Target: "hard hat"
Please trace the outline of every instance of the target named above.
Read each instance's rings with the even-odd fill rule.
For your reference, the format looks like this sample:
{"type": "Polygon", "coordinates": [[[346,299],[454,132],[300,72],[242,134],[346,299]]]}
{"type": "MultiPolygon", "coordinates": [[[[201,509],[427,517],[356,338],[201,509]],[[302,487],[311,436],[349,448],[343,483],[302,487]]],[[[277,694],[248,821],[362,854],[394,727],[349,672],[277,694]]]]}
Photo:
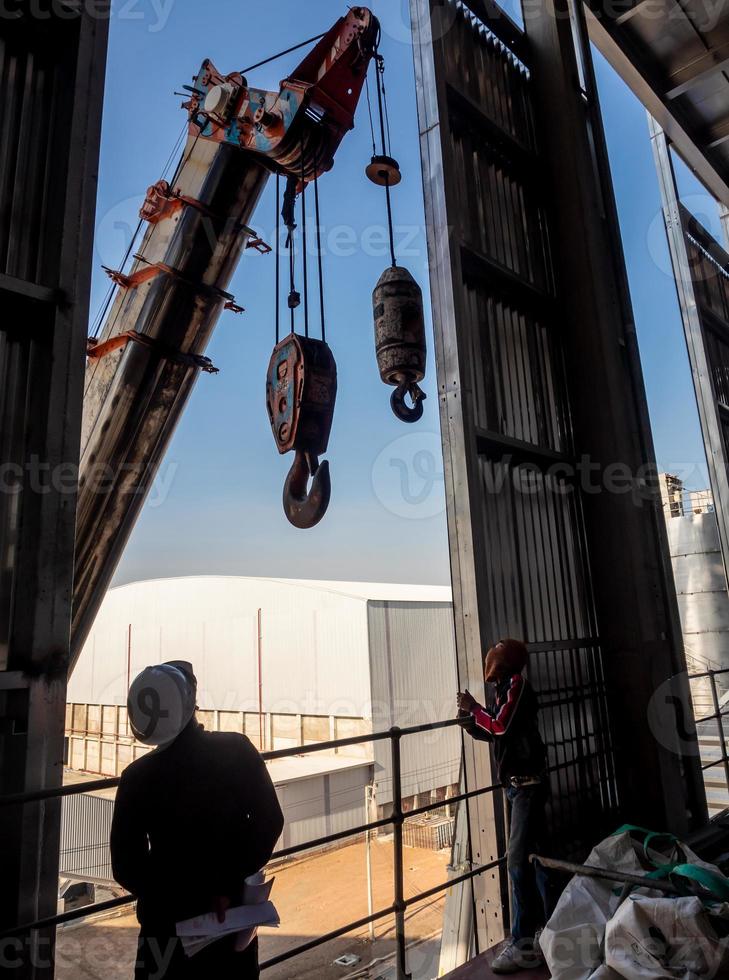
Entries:
{"type": "Polygon", "coordinates": [[[127,702],[129,723],[135,738],[146,745],[159,746],[168,744],[178,736],[193,717],[196,705],[196,681],[190,665],[189,671],[171,663],[146,667],[135,679],[130,686],[127,702]]]}

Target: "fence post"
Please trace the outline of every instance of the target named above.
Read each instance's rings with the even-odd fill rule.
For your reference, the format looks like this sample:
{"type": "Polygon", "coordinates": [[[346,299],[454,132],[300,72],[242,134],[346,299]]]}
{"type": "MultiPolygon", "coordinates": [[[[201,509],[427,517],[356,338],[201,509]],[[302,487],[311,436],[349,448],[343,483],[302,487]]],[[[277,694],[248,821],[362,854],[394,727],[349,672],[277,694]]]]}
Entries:
{"type": "Polygon", "coordinates": [[[407,972],[405,926],[404,876],[403,847],[403,830],[404,816],[402,808],[401,759],[401,741],[402,733],[400,727],[394,726],[390,730],[393,790],[393,802],[392,811],[394,854],[393,858],[394,876],[394,902],[396,926],[396,938],[397,980],[411,980],[407,972]]]}
{"type": "Polygon", "coordinates": [[[727,754],[725,736],[720,704],[717,691],[715,671],[710,670],[709,675],[713,702],[721,748],[721,754],[725,775],[725,780],[728,793],[729,791],[729,758],[727,754]]]}

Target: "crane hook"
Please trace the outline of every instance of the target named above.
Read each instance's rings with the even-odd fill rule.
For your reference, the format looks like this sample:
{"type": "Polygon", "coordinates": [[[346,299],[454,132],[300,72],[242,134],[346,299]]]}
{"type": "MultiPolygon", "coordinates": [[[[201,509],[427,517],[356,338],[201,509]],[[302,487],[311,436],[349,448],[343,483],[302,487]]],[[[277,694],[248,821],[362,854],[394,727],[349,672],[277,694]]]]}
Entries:
{"type": "Polygon", "coordinates": [[[391,394],[390,403],[394,413],[402,422],[413,423],[419,421],[423,414],[424,407],[423,402],[427,396],[415,382],[402,381],[391,394]],[[413,404],[411,408],[405,401],[405,394],[409,394],[413,404]]]}
{"type": "Polygon", "coordinates": [[[301,529],[309,529],[318,524],[327,511],[331,495],[331,483],[328,460],[320,463],[316,455],[297,449],[294,460],[285,482],[283,493],[283,507],[287,518],[292,525],[301,529]],[[307,489],[310,477],[312,481],[311,488],[307,489]]]}

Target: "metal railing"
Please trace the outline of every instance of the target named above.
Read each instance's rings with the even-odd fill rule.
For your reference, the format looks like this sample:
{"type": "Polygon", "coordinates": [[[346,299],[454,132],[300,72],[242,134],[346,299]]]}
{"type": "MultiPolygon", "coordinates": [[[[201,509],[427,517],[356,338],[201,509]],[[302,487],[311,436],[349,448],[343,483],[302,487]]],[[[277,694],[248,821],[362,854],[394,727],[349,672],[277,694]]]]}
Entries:
{"type": "MultiPolygon", "coordinates": [[[[351,828],[277,850],[272,856],[272,861],[290,856],[391,825],[393,829],[394,858],[393,865],[393,901],[390,905],[261,962],[261,970],[272,967],[388,916],[395,917],[397,979],[408,979],[405,925],[405,915],[408,908],[456,885],[505,864],[504,856],[464,872],[410,897],[404,895],[403,827],[406,820],[444,807],[442,800],[404,811],[402,805],[401,741],[405,737],[458,726],[458,718],[404,728],[393,727],[386,731],[355,736],[261,753],[264,760],[269,761],[374,742],[390,740],[393,789],[392,809],[388,816],[351,828]]],[[[0,939],[52,927],[132,904],[137,899],[130,894],[0,931],[0,939]]],[[[29,804],[45,800],[116,787],[121,777],[111,777],[88,782],[63,786],[54,789],[0,796],[0,807],[29,804]]],[[[501,792],[501,785],[492,785],[448,797],[448,804],[453,805],[488,793],[501,792]]]]}
{"type": "MultiPolygon", "coordinates": [[[[722,710],[716,680],[716,676],[729,674],[729,668],[712,669],[699,673],[688,675],[688,681],[703,680],[708,679],[710,685],[711,697],[714,709],[713,713],[699,718],[695,718],[695,723],[697,727],[715,720],[720,749],[719,759],[707,761],[701,760],[701,770],[705,772],[719,765],[723,765],[727,794],[729,794],[729,756],[723,719],[729,716],[729,708],[722,710]]],[[[697,732],[699,739],[701,735],[697,732]]]]}

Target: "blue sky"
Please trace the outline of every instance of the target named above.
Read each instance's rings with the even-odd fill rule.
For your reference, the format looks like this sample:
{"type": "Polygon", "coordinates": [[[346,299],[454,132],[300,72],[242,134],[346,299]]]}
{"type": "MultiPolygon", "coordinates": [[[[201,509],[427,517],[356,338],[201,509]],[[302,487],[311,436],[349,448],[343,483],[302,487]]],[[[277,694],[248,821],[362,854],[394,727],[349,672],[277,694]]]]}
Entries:
{"type": "MultiPolygon", "coordinates": [[[[274,256],[245,255],[230,287],[247,313],[223,313],[208,351],[221,374],[201,377],[177,431],[159,478],[119,567],[116,582],[166,575],[211,573],[445,583],[449,573],[432,345],[429,354],[424,418],[414,427],[397,422],[389,408],[389,390],[379,380],[373,351],[371,291],[388,262],[384,238],[384,196],[363,176],[371,151],[366,103],[363,98],[353,131],[343,142],[333,172],[321,181],[328,339],[339,364],[339,392],[329,451],[333,486],[331,509],[319,527],[305,532],[289,527],[281,508],[281,488],[292,457],[277,455],[264,407],[265,374],[274,339],[274,256]]],[[[108,285],[99,265],[118,266],[146,187],[159,177],[185,119],[178,92],[208,56],[223,73],[239,69],[331,26],[347,6],[337,0],[277,0],[257,6],[222,0],[206,5],[190,0],[123,0],[117,6],[111,29],[102,141],[92,310],[98,308],[108,285]]],[[[599,58],[597,66],[658,456],[663,466],[686,474],[689,485],[705,485],[704,462],[674,288],[668,274],[657,190],[644,111],[599,58]]],[[[418,279],[428,300],[428,285],[413,70],[405,0],[382,0],[371,4],[383,23],[393,145],[405,178],[393,195],[400,260],[418,279]]],[[[273,89],[301,57],[295,54],[249,74],[250,85],[273,89]]],[[[268,241],[273,239],[274,202],[272,181],[260,204],[254,225],[268,241]]],[[[696,194],[696,188],[686,179],[686,194],[696,194]]]]}

